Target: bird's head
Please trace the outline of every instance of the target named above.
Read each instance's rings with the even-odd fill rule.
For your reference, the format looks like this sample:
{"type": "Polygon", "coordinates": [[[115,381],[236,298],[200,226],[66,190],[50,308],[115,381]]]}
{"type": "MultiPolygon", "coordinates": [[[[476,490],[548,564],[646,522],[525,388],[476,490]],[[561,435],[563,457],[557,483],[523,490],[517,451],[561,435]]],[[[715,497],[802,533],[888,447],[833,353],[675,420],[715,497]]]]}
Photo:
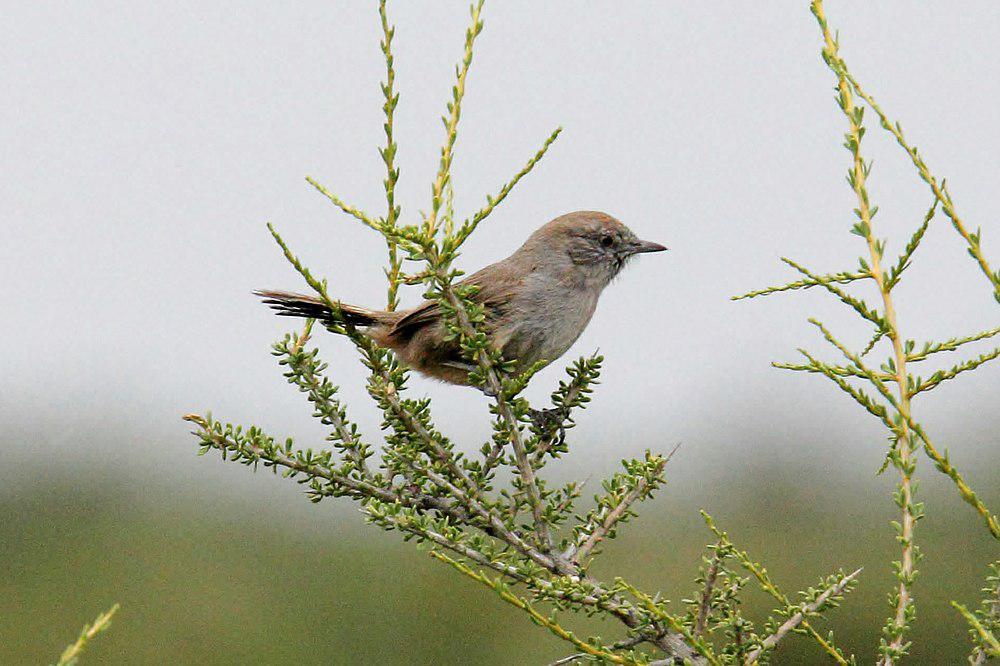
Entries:
{"type": "Polygon", "coordinates": [[[585,272],[590,278],[606,284],[614,278],[631,258],[638,254],[665,251],[666,247],[658,243],[641,240],[626,226],[611,216],[597,211],[578,211],[561,216],[551,221],[533,234],[532,239],[540,250],[555,253],[564,253],[578,270],[585,272]]]}

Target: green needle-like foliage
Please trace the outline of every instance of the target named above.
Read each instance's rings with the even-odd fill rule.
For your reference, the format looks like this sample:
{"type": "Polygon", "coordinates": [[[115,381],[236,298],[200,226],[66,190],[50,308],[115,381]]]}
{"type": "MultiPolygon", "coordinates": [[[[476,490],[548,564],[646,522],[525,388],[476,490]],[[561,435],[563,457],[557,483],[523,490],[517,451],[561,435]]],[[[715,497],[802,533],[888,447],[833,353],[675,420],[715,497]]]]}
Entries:
{"type": "Polygon", "coordinates": [[[958,610],[970,625],[970,634],[974,648],[968,659],[969,663],[977,666],[991,659],[1000,658],[1000,560],[989,565],[990,574],[986,579],[986,585],[982,590],[985,596],[981,603],[980,608],[974,611],[969,611],[965,606],[953,601],[952,605],[958,610]]]}
{"type": "MultiPolygon", "coordinates": [[[[471,368],[470,379],[490,400],[481,416],[492,424],[492,437],[481,447],[460,447],[434,425],[430,399],[413,396],[407,388],[409,369],[343,317],[331,286],[308,268],[271,224],[272,236],[292,268],[333,313],[325,328],[347,339],[369,371],[366,390],[383,417],[377,440],[354,424],[316,348],[310,346],[314,322],[276,342],[272,350],[286,379],[301,392],[328,435],[312,448],[269,435],[257,426],[244,427],[216,420],[210,415],[188,415],[203,454],[216,450],[224,460],[270,470],[303,485],[312,502],[338,496],[353,501],[371,524],[420,544],[438,560],[487,588],[564,642],[573,653],[555,663],[591,661],[625,664],[766,664],[783,638],[797,634],[808,636],[836,663],[853,663],[827,634],[820,634],[813,626],[851,590],[860,572],[833,574],[795,596],[781,592],[764,567],[743,552],[705,515],[713,536],[692,596],[675,604],[619,578],[600,580],[590,566],[652,495],[665,486],[670,457],[649,452],[639,459],[623,460],[621,470],[604,480],[590,505],[577,514],[584,484],[549,485],[548,467],[574,451],[566,436],[597,386],[604,358],[596,354],[574,361],[553,391],[547,410],[535,410],[523,394],[544,363],[520,371],[492,345],[474,286],[460,284],[459,249],[537,165],[561,132],[557,128],[514,176],[468,217],[456,218],[452,174],[460,121],[477,39],[483,33],[483,1],[474,5],[443,121],[444,133],[428,211],[406,221],[395,195],[400,172],[393,118],[398,102],[392,44],[395,33],[383,0],[377,4],[386,77],[382,83],[385,144],[379,148],[384,165],[385,215],[364,212],[310,177],[306,180],[341,211],[381,235],[386,244],[387,307],[396,308],[401,287],[421,285],[424,297],[437,301],[448,337],[457,343],[471,368]],[[580,613],[616,620],[620,636],[582,638],[564,623],[580,613]],[[751,579],[779,603],[768,618],[745,617],[742,594],[751,579]]],[[[853,157],[848,180],[858,200],[853,231],[866,241],[867,254],[857,269],[821,275],[786,259],[803,277],[785,285],[752,292],[740,298],[819,287],[839,299],[874,327],[874,336],[863,352],[855,353],[818,320],[814,323],[845,360],[832,365],[803,350],[807,363],[781,366],[826,375],[887,427],[893,444],[888,458],[902,476],[895,500],[903,515],[898,536],[903,548],[894,617],[887,626],[883,653],[892,660],[907,650],[901,636],[912,619],[912,587],[917,556],[912,529],[924,510],[913,498],[914,455],[920,446],[957,485],[963,498],[996,523],[945,456],[938,453],[910,411],[910,398],[991,360],[984,356],[923,380],[908,376],[905,365],[998,334],[999,329],[918,347],[901,336],[890,293],[909,265],[937,206],[954,211],[940,195],[894,265],[886,273],[880,266],[886,243],[873,237],[872,221],[877,209],[869,204],[866,183],[871,168],[860,155],[862,111],[854,106],[852,80],[843,73],[835,44],[828,34],[824,57],[838,75],[838,101],[850,123],[846,143],[853,157]],[[881,305],[870,306],[847,290],[860,280],[873,281],[880,289],[881,305]],[[861,359],[888,339],[895,354],[876,368],[861,359]]],[[[813,5],[826,33],[820,3],[813,5]]],[[[986,632],[994,626],[976,616],[986,632]]]]}
{"type": "Polygon", "coordinates": [[[84,626],[76,640],[65,648],[55,666],[73,666],[78,663],[81,654],[92,639],[110,627],[112,618],[120,606],[116,604],[106,611],[97,616],[93,623],[84,626]]]}
{"type": "MultiPolygon", "coordinates": [[[[927,378],[909,373],[908,364],[923,361],[940,352],[949,352],[1000,333],[1000,327],[953,338],[942,342],[927,341],[920,348],[914,340],[904,337],[897,312],[895,291],[940,206],[966,244],[967,250],[990,281],[1000,301],[1000,276],[993,272],[982,251],[979,231],[970,234],[957,214],[943,179],[935,178],[916,149],[906,142],[898,123],[892,123],[849,70],[840,53],[839,42],[829,28],[822,0],[812,0],[811,6],[823,39],[822,58],[835,77],[835,99],[847,122],[844,145],[851,157],[846,180],[853,194],[856,221],[849,230],[865,242],[865,254],[859,261],[860,270],[819,275],[790,259],[782,259],[805,278],[784,285],[753,291],[735,298],[748,298],[813,287],[822,287],[875,329],[872,336],[860,351],[855,352],[818,321],[811,319],[826,340],[846,362],[831,364],[800,348],[808,363],[775,363],[776,367],[824,375],[887,428],[890,445],[885,460],[899,472],[899,483],[892,498],[900,513],[900,520],[892,522],[900,548],[900,559],[892,563],[897,583],[889,597],[892,613],[883,629],[879,652],[879,664],[894,664],[907,654],[911,645],[906,636],[915,617],[913,590],[921,555],[915,541],[915,527],[924,514],[924,505],[915,499],[917,454],[922,448],[937,469],[952,479],[961,498],[977,510],[993,537],[1000,540],[1000,523],[976,495],[950,461],[947,453],[941,454],[913,413],[914,398],[1000,357],[1000,347],[933,373],[927,378]],[[887,241],[876,236],[874,221],[879,208],[872,204],[868,186],[873,164],[862,156],[862,141],[865,136],[864,115],[866,105],[910,157],[919,177],[931,188],[934,199],[922,221],[909,238],[902,252],[888,270],[882,268],[887,241]],[[870,280],[878,290],[880,303],[873,307],[847,290],[858,280],[870,280]],[[890,352],[882,363],[869,364],[862,360],[886,341],[890,352]]],[[[763,587],[774,595],[770,581],[754,573],[763,587]]],[[[988,641],[980,633],[980,647],[988,654],[988,641]]],[[[786,617],[791,608],[777,614],[786,617]]],[[[961,607],[967,618],[973,617],[961,607]]]]}
{"type": "Polygon", "coordinates": [[[794,605],[771,579],[765,567],[751,559],[747,552],[739,550],[729,538],[727,533],[720,530],[709,515],[703,511],[702,514],[709,528],[718,539],[717,550],[724,557],[730,557],[756,580],[761,589],[782,604],[774,613],[779,616],[787,618],[786,622],[779,625],[771,620],[764,626],[765,637],[753,637],[755,645],[745,659],[746,663],[754,663],[779,640],[790,631],[810,635],[831,658],[842,664],[851,663],[833,643],[831,638],[824,638],[812,627],[807,618],[811,616],[816,617],[826,608],[834,607],[836,603],[850,587],[851,582],[860,574],[860,569],[849,575],[839,574],[824,579],[824,586],[821,591],[811,588],[799,593],[808,600],[804,605],[794,605]]]}

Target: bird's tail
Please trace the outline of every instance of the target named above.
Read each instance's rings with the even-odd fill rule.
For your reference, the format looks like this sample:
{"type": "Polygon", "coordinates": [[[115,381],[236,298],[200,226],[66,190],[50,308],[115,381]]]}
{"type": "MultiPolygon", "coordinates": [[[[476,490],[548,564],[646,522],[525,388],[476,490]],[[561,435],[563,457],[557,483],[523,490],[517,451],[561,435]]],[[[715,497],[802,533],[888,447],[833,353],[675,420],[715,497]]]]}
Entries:
{"type": "MultiPolygon", "coordinates": [[[[341,319],[335,318],[329,305],[318,297],[283,291],[260,290],[253,292],[258,296],[280,316],[311,318],[326,324],[339,324],[341,319]]],[[[338,304],[343,320],[356,326],[367,327],[388,323],[393,319],[395,313],[370,309],[343,303],[338,304]]]]}

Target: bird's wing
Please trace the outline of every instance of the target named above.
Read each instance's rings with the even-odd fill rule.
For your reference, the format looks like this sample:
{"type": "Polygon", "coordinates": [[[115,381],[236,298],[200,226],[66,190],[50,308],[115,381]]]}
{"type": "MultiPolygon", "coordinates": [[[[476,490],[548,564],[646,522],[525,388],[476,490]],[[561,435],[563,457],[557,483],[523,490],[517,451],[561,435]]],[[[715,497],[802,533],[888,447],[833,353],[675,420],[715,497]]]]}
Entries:
{"type": "MultiPolygon", "coordinates": [[[[483,306],[488,320],[492,319],[499,315],[523,281],[523,277],[515,277],[512,271],[505,270],[500,264],[493,264],[462,280],[459,284],[473,284],[480,288],[473,298],[475,302],[483,306]]],[[[426,301],[399,319],[394,325],[391,332],[393,336],[408,338],[417,330],[440,319],[441,313],[439,304],[435,301],[426,301]]]]}

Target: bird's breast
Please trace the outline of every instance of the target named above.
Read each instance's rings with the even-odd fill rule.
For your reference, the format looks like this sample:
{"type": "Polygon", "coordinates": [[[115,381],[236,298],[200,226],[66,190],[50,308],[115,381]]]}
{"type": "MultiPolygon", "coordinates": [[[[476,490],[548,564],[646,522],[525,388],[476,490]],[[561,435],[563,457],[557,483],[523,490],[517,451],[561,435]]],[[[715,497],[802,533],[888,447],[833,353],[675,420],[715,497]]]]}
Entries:
{"type": "Polygon", "coordinates": [[[520,361],[523,366],[543,359],[551,362],[557,359],[576,341],[588,324],[595,310],[600,290],[583,288],[579,285],[535,275],[534,279],[527,280],[514,308],[509,315],[517,320],[511,328],[509,343],[505,347],[508,351],[507,355],[520,361]]]}

